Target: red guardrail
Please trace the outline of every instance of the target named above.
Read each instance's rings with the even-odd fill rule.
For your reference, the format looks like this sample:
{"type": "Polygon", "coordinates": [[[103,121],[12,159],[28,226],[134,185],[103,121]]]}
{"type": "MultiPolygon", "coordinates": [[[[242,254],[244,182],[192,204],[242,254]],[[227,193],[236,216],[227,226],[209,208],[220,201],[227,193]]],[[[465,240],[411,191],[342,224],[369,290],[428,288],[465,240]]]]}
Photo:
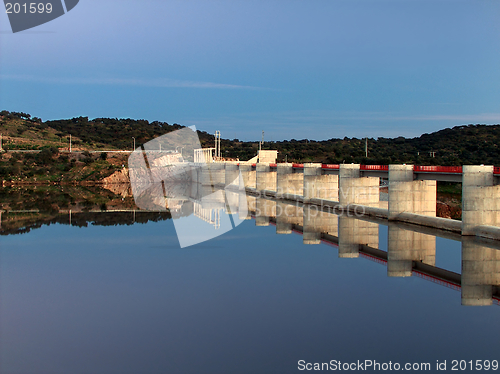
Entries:
{"type": "Polygon", "coordinates": [[[339,169],[340,167],[340,165],[338,164],[322,164],[322,169],[339,169]]]}
{"type": "Polygon", "coordinates": [[[387,171],[389,170],[389,166],[387,165],[360,165],[360,170],[370,170],[383,171],[387,171]]]}
{"type": "MultiPolygon", "coordinates": [[[[460,174],[462,173],[462,166],[430,166],[414,165],[414,172],[437,173],[460,174]]],[[[369,171],[389,171],[389,165],[360,165],[360,170],[369,171]]],[[[340,164],[322,164],[322,169],[327,169],[336,170],[340,169],[340,164]]],[[[293,163],[292,166],[294,168],[304,168],[304,164],[293,163]]],[[[496,175],[500,175],[500,167],[494,167],[493,173],[496,175]]],[[[268,165],[273,168],[277,168],[277,163],[272,163],[268,165]]],[[[256,167],[256,163],[252,163],[252,167],[256,167]]],[[[240,163],[236,164],[240,166],[240,163]]]]}
{"type": "Polygon", "coordinates": [[[441,173],[446,173],[461,174],[462,172],[462,167],[460,166],[423,166],[415,165],[414,168],[414,172],[420,172],[441,173]]]}

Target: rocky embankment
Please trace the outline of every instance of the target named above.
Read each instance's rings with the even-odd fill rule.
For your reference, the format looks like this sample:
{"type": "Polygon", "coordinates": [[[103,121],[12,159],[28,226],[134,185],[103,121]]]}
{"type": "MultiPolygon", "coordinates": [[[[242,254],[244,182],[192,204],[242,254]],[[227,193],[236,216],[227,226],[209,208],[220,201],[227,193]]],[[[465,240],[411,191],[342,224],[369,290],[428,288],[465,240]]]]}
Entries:
{"type": "Polygon", "coordinates": [[[460,220],[462,215],[461,202],[459,196],[451,196],[448,194],[444,194],[438,193],[437,197],[436,216],[439,217],[452,219],[456,219],[460,220]]]}
{"type": "Polygon", "coordinates": [[[132,193],[130,184],[129,173],[127,168],[123,168],[120,170],[115,172],[111,175],[105,178],[101,182],[103,187],[109,190],[117,195],[119,195],[125,198],[126,197],[132,196],[132,193]]]}

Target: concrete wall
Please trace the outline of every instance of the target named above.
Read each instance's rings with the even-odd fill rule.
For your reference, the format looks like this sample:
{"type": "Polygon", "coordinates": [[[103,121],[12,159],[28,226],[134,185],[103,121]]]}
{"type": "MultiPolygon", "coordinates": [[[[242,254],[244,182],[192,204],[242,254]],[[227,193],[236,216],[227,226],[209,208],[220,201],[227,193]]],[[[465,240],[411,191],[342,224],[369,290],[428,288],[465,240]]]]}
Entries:
{"type": "Polygon", "coordinates": [[[475,228],[482,225],[491,226],[500,226],[500,186],[494,186],[493,170],[493,166],[479,166],[463,165],[462,192],[462,235],[476,235],[475,228]]]}
{"type": "Polygon", "coordinates": [[[228,186],[232,185],[233,186],[239,186],[239,177],[240,173],[239,166],[235,163],[226,163],[225,166],[225,185],[228,186]]]}
{"type": "MultiPolygon", "coordinates": [[[[338,200],[340,207],[357,205],[361,207],[380,208],[379,178],[371,177],[361,177],[360,164],[340,164],[339,176],[332,173],[325,176],[320,163],[305,164],[303,169],[294,169],[292,163],[281,163],[271,169],[269,163],[261,163],[253,167],[249,164],[225,164],[225,170],[221,169],[224,164],[214,163],[202,168],[192,168],[190,172],[193,181],[205,185],[215,184],[236,185],[237,167],[241,175],[242,184],[248,189],[256,189],[260,191],[276,191],[276,197],[294,199],[308,203],[313,199],[321,199],[335,202],[338,200]]],[[[492,231],[495,227],[500,227],[500,186],[494,186],[493,166],[463,166],[463,224],[456,221],[436,218],[436,180],[414,180],[415,176],[412,165],[389,165],[389,181],[388,208],[379,216],[386,216],[391,220],[397,220],[454,231],[461,230],[463,235],[478,235],[500,240],[500,230],[492,231]]]]}
{"type": "Polygon", "coordinates": [[[244,188],[256,188],[256,172],[254,168],[253,168],[251,164],[240,164],[239,167],[240,172],[242,177],[243,185],[244,183],[244,188]]]}
{"type": "Polygon", "coordinates": [[[357,204],[378,207],[380,198],[379,191],[380,178],[376,177],[361,177],[360,168],[360,164],[341,164],[339,174],[339,202],[341,206],[345,206],[349,204],[357,204]]]}
{"type": "Polygon", "coordinates": [[[276,169],[272,169],[269,163],[260,163],[256,165],[256,187],[257,191],[276,191],[277,185],[277,174],[276,169]]]}
{"type": "Polygon", "coordinates": [[[291,163],[281,163],[277,165],[277,194],[281,195],[286,194],[296,195],[303,196],[303,173],[295,172],[291,163]]]}
{"type": "Polygon", "coordinates": [[[390,165],[389,168],[389,219],[397,219],[398,214],[405,212],[418,214],[435,217],[436,215],[436,190],[437,182],[429,180],[421,181],[417,181],[413,180],[413,165],[390,165]]]}
{"type": "Polygon", "coordinates": [[[317,198],[329,200],[338,201],[339,197],[339,179],[338,175],[322,175],[322,165],[319,163],[306,163],[304,165],[303,186],[304,202],[308,202],[311,198],[317,198]]]}

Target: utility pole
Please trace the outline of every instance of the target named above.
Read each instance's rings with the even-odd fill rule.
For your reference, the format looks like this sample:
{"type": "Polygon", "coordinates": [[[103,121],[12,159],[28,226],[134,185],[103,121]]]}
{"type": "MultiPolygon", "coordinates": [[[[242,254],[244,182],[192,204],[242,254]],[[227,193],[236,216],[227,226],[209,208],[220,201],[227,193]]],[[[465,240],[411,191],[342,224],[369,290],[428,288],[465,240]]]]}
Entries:
{"type": "Polygon", "coordinates": [[[136,147],[135,139],[136,141],[135,137],[131,137],[133,138],[133,151],[135,151],[136,147]]]}
{"type": "Polygon", "coordinates": [[[220,160],[221,154],[221,135],[220,131],[216,131],[215,134],[215,158],[218,160],[220,160]]]}
{"type": "Polygon", "coordinates": [[[259,144],[259,151],[263,150],[262,149],[262,147],[264,140],[264,131],[262,131],[262,138],[260,143],[259,144]]]}
{"type": "Polygon", "coordinates": [[[71,154],[72,151],[72,140],[71,135],[70,133],[69,140],[69,150],[71,154]]]}
{"type": "Polygon", "coordinates": [[[365,139],[365,157],[368,158],[368,147],[367,136],[365,139]]]}

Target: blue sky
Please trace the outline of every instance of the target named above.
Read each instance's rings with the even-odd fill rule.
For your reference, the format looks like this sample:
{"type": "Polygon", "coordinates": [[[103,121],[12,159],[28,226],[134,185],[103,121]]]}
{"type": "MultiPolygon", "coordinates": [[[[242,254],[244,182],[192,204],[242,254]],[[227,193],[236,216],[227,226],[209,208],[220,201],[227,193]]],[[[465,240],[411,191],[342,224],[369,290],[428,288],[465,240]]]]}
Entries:
{"type": "Polygon", "coordinates": [[[298,139],[323,139],[349,137],[379,137],[416,136],[443,128],[472,123],[500,123],[500,1],[402,0],[293,1],[131,0],[81,0],[74,9],[56,20],[20,33],[12,34],[5,12],[0,15],[0,109],[26,112],[46,120],[79,116],[147,119],[190,125],[209,132],[221,130],[223,138],[259,139],[263,129],[267,140],[298,139]]]}

